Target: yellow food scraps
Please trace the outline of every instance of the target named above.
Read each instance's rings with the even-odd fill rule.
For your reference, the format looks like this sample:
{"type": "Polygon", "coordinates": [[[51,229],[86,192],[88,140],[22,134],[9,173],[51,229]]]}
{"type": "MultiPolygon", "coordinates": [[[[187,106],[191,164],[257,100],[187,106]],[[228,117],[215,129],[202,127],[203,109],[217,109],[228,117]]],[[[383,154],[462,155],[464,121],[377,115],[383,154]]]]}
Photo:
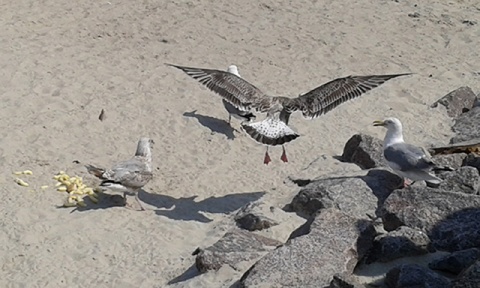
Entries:
{"type": "Polygon", "coordinates": [[[25,171],[21,171],[13,172],[13,174],[18,175],[33,175],[33,172],[30,170],[23,170],[25,171]]]}
{"type": "Polygon", "coordinates": [[[19,185],[24,187],[28,187],[30,185],[27,183],[23,180],[19,178],[17,178],[13,181],[19,185]]]}
{"type": "Polygon", "coordinates": [[[63,205],[65,207],[74,207],[76,206],[85,207],[84,197],[87,196],[93,203],[98,203],[98,196],[92,188],[86,186],[83,182],[82,177],[76,176],[72,177],[68,175],[63,171],[61,171],[57,174],[53,178],[59,182],[55,186],[59,192],[64,192],[68,193],[68,197],[63,205]]]}

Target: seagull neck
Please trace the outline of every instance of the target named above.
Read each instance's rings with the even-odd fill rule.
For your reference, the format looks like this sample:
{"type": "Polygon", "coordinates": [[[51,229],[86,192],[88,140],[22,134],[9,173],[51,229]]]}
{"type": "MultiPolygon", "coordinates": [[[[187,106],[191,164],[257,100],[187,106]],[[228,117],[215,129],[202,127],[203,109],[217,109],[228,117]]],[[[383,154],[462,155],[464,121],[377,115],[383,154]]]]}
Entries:
{"type": "Polygon", "coordinates": [[[152,155],[151,152],[150,148],[147,143],[147,145],[138,145],[135,155],[138,156],[144,157],[148,160],[150,161],[152,155]]]}
{"type": "Polygon", "coordinates": [[[392,145],[395,144],[404,142],[402,131],[401,129],[388,129],[384,141],[384,147],[387,147],[392,145]]]}

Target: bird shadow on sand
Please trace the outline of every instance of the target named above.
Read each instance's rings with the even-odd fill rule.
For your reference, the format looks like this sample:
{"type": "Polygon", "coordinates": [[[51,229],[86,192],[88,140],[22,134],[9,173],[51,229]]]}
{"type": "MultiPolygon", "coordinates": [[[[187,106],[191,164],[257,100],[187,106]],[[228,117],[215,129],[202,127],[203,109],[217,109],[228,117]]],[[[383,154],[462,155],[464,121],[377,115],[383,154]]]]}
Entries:
{"type": "MultiPolygon", "coordinates": [[[[98,193],[97,192],[98,202],[99,203],[95,203],[88,198],[90,197],[84,197],[84,201],[86,205],[85,207],[79,206],[75,207],[70,213],[77,212],[81,212],[93,210],[97,210],[106,209],[114,207],[125,207],[125,200],[122,195],[118,194],[98,193]]],[[[58,209],[71,209],[72,207],[57,206],[58,209]]]]}
{"type": "Polygon", "coordinates": [[[235,139],[234,131],[238,131],[231,126],[229,124],[227,121],[204,115],[195,113],[197,112],[195,110],[191,112],[183,112],[183,116],[192,118],[196,118],[201,125],[210,129],[211,132],[224,134],[227,138],[227,139],[231,140],[235,139]]]}
{"type": "Polygon", "coordinates": [[[174,220],[195,221],[206,223],[213,221],[201,213],[202,212],[210,213],[227,214],[236,210],[251,202],[255,201],[262,197],[266,192],[257,192],[235,193],[219,197],[214,196],[198,201],[194,201],[198,196],[183,197],[175,198],[170,196],[140,191],[139,196],[140,200],[146,204],[156,207],[155,213],[160,216],[167,217],[174,220]]]}

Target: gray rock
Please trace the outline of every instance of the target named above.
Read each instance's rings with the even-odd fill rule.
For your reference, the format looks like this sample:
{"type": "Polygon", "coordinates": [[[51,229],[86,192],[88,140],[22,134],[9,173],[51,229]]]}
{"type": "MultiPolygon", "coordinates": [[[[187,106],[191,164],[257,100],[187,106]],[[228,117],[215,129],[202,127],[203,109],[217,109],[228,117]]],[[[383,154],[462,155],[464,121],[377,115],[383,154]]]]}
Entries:
{"type": "Polygon", "coordinates": [[[474,154],[468,154],[464,160],[462,164],[462,166],[468,166],[476,168],[480,173],[480,157],[474,154]]]}
{"type": "Polygon", "coordinates": [[[445,180],[440,183],[438,188],[446,191],[459,192],[478,195],[480,190],[480,175],[477,169],[473,167],[465,166],[453,171],[451,171],[442,173],[439,177],[445,180]]]}
{"type": "Polygon", "coordinates": [[[248,231],[237,229],[231,231],[226,233],[221,239],[211,246],[205,249],[199,249],[193,254],[197,255],[195,262],[197,268],[201,273],[211,270],[218,270],[225,264],[229,265],[235,269],[238,269],[237,264],[243,261],[253,261],[264,255],[269,251],[282,244],[281,242],[252,233],[248,231]]]}
{"type": "Polygon", "coordinates": [[[348,140],[344,148],[343,153],[341,157],[342,161],[356,164],[363,169],[369,169],[379,167],[387,167],[388,165],[385,160],[383,156],[383,141],[377,138],[364,134],[355,134],[348,140]]]}
{"type": "Polygon", "coordinates": [[[444,256],[434,260],[429,264],[429,269],[439,270],[449,272],[453,274],[458,274],[467,268],[472,265],[478,260],[480,260],[480,249],[476,248],[472,248],[463,250],[451,253],[450,255],[444,256]]]}
{"type": "Polygon", "coordinates": [[[385,281],[387,287],[392,288],[419,288],[423,287],[436,288],[446,288],[450,287],[450,280],[428,269],[418,265],[414,264],[403,264],[392,269],[386,274],[385,281]]]}
{"type": "Polygon", "coordinates": [[[290,206],[292,210],[301,216],[307,218],[315,214],[318,210],[328,208],[335,207],[353,216],[360,218],[366,218],[366,213],[375,214],[377,199],[372,191],[360,177],[353,177],[351,178],[330,178],[318,180],[311,183],[301,190],[293,199],[290,206]]]}
{"type": "Polygon", "coordinates": [[[476,261],[476,262],[460,274],[458,278],[453,280],[453,288],[479,288],[480,286],[480,261],[476,261]]]}
{"type": "Polygon", "coordinates": [[[270,218],[274,216],[274,210],[280,210],[261,201],[249,203],[240,209],[235,216],[235,220],[237,224],[240,228],[245,229],[251,231],[267,229],[280,223],[270,218]]]}
{"type": "Polygon", "coordinates": [[[367,175],[362,177],[362,178],[373,193],[378,199],[378,207],[382,207],[383,203],[392,192],[399,187],[403,187],[404,179],[396,174],[391,172],[384,168],[379,169],[373,169],[368,171],[367,175]]]}
{"type": "Polygon", "coordinates": [[[464,162],[468,154],[464,153],[455,153],[453,154],[439,154],[432,156],[432,160],[437,166],[446,167],[444,166],[450,167],[454,169],[457,169],[466,165],[463,165],[464,162]]]}
{"type": "Polygon", "coordinates": [[[478,94],[477,95],[477,96],[474,101],[472,108],[479,107],[480,107],[480,93],[478,94]]]}
{"type": "Polygon", "coordinates": [[[456,119],[455,123],[452,128],[456,135],[450,141],[451,145],[452,144],[460,142],[467,141],[477,138],[480,138],[480,107],[475,107],[467,112],[462,114],[458,117],[456,119]]]}
{"type": "Polygon", "coordinates": [[[293,199],[289,206],[290,210],[295,212],[299,215],[306,218],[311,216],[321,209],[334,207],[352,216],[359,218],[365,218],[367,214],[375,216],[378,203],[382,203],[391,192],[403,181],[400,177],[385,170],[380,169],[370,170],[366,176],[362,176],[326,178],[313,181],[302,189],[293,199]]]}
{"type": "Polygon", "coordinates": [[[367,264],[378,261],[379,262],[388,262],[392,260],[404,257],[420,255],[425,254],[429,252],[428,248],[430,241],[426,233],[419,230],[414,229],[404,226],[402,226],[397,229],[386,234],[377,236],[374,241],[372,250],[369,254],[366,261],[367,264]]]}
{"type": "Polygon", "coordinates": [[[470,87],[461,87],[449,93],[431,105],[432,108],[436,108],[440,104],[446,107],[448,115],[453,118],[457,117],[463,113],[467,110],[470,110],[473,106],[476,96],[470,87]]]}
{"type": "MultiPolygon", "coordinates": [[[[480,231],[479,227],[480,219],[480,208],[469,208],[471,209],[465,209],[459,210],[449,215],[440,221],[433,227],[429,233],[429,236],[432,242],[432,245],[435,249],[452,252],[480,246],[480,231]]],[[[457,199],[460,201],[464,201],[464,199],[457,199]]],[[[478,202],[475,201],[478,207],[478,202]]]]}
{"type": "Polygon", "coordinates": [[[480,229],[478,229],[478,223],[480,223],[480,196],[434,189],[427,187],[418,187],[413,186],[403,189],[395,190],[386,200],[383,206],[383,214],[382,216],[384,227],[388,232],[396,229],[401,226],[407,226],[424,231],[430,238],[432,249],[451,251],[456,251],[474,247],[480,247],[480,229]]]}
{"type": "Polygon", "coordinates": [[[365,217],[365,213],[374,213],[377,200],[370,189],[360,177],[346,177],[344,178],[328,178],[314,181],[301,190],[294,198],[291,203],[291,209],[296,212],[301,216],[307,218],[315,214],[318,210],[327,208],[336,207],[343,211],[353,212],[356,216],[365,217]],[[352,195],[352,191],[358,192],[358,199],[351,199],[352,195]]]}
{"type": "Polygon", "coordinates": [[[333,276],[337,273],[351,274],[357,263],[370,248],[375,234],[375,230],[370,222],[356,219],[336,209],[325,209],[305,224],[301,230],[309,233],[304,235],[289,239],[286,244],[272,251],[257,262],[243,275],[240,281],[241,287],[258,287],[262,285],[270,287],[324,287],[329,285],[333,276]]]}

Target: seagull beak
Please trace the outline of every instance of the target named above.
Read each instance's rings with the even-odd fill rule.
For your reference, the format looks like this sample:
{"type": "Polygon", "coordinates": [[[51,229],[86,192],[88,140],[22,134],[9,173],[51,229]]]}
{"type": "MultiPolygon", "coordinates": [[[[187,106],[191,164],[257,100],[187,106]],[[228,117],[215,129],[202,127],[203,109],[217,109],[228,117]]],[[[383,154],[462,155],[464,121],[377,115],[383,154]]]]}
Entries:
{"type": "Polygon", "coordinates": [[[377,120],[373,122],[373,126],[385,126],[385,125],[384,121],[378,120],[377,120]]]}

